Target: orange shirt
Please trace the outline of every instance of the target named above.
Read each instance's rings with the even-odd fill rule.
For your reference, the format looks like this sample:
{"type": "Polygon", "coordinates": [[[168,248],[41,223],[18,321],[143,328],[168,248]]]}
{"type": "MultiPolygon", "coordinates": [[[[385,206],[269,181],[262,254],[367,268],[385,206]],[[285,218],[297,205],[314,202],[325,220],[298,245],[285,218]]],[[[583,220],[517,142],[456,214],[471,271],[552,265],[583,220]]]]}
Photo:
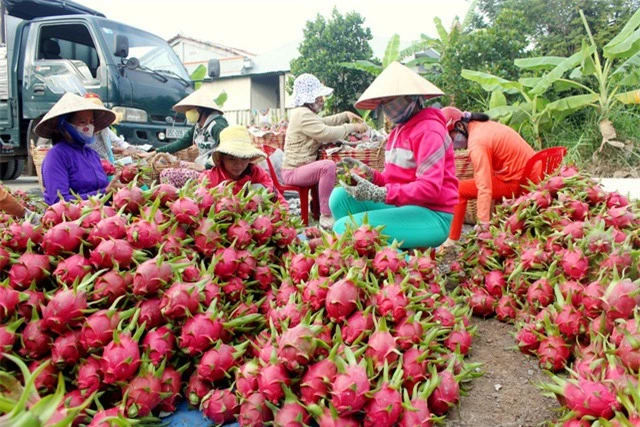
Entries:
{"type": "Polygon", "coordinates": [[[526,163],[535,153],[533,149],[514,129],[495,121],[482,122],[478,121],[471,121],[468,125],[468,150],[474,169],[474,179],[478,188],[477,209],[477,217],[482,222],[488,222],[490,218],[490,213],[492,197],[492,176],[506,182],[519,181],[523,174],[526,163]]]}

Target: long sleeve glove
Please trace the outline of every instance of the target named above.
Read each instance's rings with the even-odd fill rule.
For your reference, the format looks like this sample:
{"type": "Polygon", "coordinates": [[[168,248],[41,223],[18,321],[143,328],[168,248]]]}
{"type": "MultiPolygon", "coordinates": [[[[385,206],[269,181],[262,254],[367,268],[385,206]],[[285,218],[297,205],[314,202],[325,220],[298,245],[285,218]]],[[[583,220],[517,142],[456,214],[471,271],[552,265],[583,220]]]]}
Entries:
{"type": "Polygon", "coordinates": [[[356,200],[361,201],[370,200],[376,202],[386,202],[387,190],[385,187],[380,187],[354,173],[351,173],[352,178],[356,182],[356,186],[351,186],[340,180],[340,184],[345,190],[349,194],[356,200]]]}
{"type": "Polygon", "coordinates": [[[338,169],[347,166],[351,172],[355,172],[359,175],[364,175],[368,181],[372,181],[374,177],[374,174],[372,170],[369,166],[358,160],[349,157],[345,157],[339,162],[335,164],[338,169]],[[358,171],[354,171],[355,168],[358,171]]]}

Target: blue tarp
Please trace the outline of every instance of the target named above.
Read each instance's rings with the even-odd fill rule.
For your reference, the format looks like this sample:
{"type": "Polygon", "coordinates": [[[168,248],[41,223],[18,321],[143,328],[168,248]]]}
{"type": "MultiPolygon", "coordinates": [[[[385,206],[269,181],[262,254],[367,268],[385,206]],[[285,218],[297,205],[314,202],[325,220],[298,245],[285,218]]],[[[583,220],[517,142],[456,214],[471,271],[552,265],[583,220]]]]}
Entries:
{"type": "MultiPolygon", "coordinates": [[[[185,400],[179,404],[175,413],[170,416],[163,419],[163,421],[167,422],[169,427],[208,427],[214,424],[203,415],[199,410],[195,409],[189,408],[185,400]]],[[[227,427],[239,427],[238,422],[224,425],[227,427]]]]}

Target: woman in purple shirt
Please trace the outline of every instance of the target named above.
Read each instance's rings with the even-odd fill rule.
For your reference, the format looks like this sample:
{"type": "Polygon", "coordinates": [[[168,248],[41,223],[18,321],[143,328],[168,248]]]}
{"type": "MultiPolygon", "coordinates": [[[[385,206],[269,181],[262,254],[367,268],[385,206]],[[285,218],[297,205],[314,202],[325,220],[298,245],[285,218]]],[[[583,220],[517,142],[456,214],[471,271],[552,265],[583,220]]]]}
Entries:
{"type": "Polygon", "coordinates": [[[109,126],[116,119],[114,113],[72,93],[67,93],[56,103],[35,128],[35,133],[40,137],[52,139],[54,145],[47,154],[42,165],[42,174],[44,190],[44,199],[47,204],[52,205],[61,199],[74,200],[78,197],[85,199],[90,196],[111,191],[119,186],[119,179],[113,179],[110,184],[102,167],[98,153],[89,146],[95,141],[95,133],[109,126]]]}

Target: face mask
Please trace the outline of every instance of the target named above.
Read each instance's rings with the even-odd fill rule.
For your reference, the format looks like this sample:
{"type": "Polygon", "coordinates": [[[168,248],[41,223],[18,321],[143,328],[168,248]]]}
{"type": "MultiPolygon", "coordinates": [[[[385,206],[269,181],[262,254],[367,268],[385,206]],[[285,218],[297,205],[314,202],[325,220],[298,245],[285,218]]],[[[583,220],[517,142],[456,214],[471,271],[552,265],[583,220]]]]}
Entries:
{"type": "Polygon", "coordinates": [[[458,131],[457,133],[453,140],[453,145],[454,149],[464,149],[467,147],[468,141],[467,137],[458,131]]]}
{"type": "Polygon", "coordinates": [[[185,114],[187,122],[193,124],[197,122],[199,118],[199,113],[197,109],[189,109],[185,114]]]}
{"type": "Polygon", "coordinates": [[[84,125],[72,125],[75,130],[82,136],[86,139],[88,140],[92,138],[94,134],[94,125],[92,124],[88,124],[84,125]]]}
{"type": "Polygon", "coordinates": [[[382,110],[388,118],[396,124],[400,124],[406,122],[413,115],[419,104],[419,98],[415,97],[404,96],[395,99],[382,105],[382,110]]]}

